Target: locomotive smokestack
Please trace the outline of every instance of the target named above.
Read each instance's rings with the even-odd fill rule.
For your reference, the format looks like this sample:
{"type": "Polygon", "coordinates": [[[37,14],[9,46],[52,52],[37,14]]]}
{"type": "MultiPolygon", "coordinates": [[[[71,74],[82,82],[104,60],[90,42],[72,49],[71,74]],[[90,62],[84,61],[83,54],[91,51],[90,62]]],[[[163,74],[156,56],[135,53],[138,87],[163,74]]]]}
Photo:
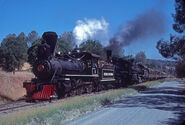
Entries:
{"type": "Polygon", "coordinates": [[[50,50],[51,56],[54,52],[55,48],[58,36],[57,36],[56,32],[44,32],[44,34],[42,36],[43,39],[42,44],[45,42],[50,46],[50,50]]]}
{"type": "Polygon", "coordinates": [[[107,54],[107,62],[110,62],[112,54],[112,51],[111,50],[107,50],[106,52],[107,54]]]}

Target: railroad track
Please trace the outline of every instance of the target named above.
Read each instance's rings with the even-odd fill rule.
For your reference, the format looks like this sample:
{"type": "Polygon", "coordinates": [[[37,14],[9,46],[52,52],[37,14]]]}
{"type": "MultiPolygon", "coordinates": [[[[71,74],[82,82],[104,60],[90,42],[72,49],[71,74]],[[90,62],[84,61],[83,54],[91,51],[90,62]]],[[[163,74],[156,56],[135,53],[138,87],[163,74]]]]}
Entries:
{"type": "Polygon", "coordinates": [[[4,115],[5,114],[11,113],[15,111],[23,110],[27,108],[31,108],[43,106],[50,104],[55,103],[59,101],[64,101],[62,100],[57,100],[53,99],[52,102],[47,101],[35,102],[26,102],[25,100],[21,100],[7,103],[3,104],[0,104],[0,117],[4,115]]]}
{"type": "Polygon", "coordinates": [[[0,115],[7,114],[8,113],[22,109],[22,108],[32,106],[38,104],[36,103],[29,103],[24,101],[26,100],[22,100],[20,101],[10,102],[5,104],[1,104],[0,107],[0,115]]]}
{"type": "MultiPolygon", "coordinates": [[[[11,113],[15,111],[23,110],[27,108],[31,108],[36,107],[44,106],[50,103],[51,102],[46,101],[34,103],[35,102],[26,102],[25,100],[21,100],[21,101],[10,102],[5,104],[0,104],[0,117],[4,115],[5,114],[11,113]]],[[[52,101],[52,103],[54,102],[56,101],[52,101]]]]}

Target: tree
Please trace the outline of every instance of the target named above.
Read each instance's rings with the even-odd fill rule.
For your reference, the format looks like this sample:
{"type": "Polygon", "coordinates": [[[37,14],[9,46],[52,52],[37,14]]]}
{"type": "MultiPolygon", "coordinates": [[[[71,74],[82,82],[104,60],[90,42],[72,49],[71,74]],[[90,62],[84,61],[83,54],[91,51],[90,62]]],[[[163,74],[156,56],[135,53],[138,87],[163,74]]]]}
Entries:
{"type": "Polygon", "coordinates": [[[28,35],[26,39],[28,43],[28,45],[30,45],[34,42],[39,39],[38,33],[35,31],[31,31],[28,35]]]}
{"type": "Polygon", "coordinates": [[[129,55],[121,57],[125,60],[134,60],[134,56],[132,55],[129,55]]]}
{"type": "Polygon", "coordinates": [[[55,52],[60,52],[58,51],[65,53],[63,52],[70,51],[74,48],[75,44],[75,39],[72,32],[65,32],[63,33],[62,34],[58,39],[57,44],[56,42],[55,52]]]}
{"type": "Polygon", "coordinates": [[[61,35],[61,39],[65,41],[69,42],[70,46],[70,47],[74,47],[75,45],[75,38],[72,32],[65,32],[61,35]]]}
{"type": "Polygon", "coordinates": [[[27,58],[27,53],[26,53],[28,48],[27,45],[26,41],[26,37],[24,33],[22,31],[16,38],[16,36],[15,34],[11,34],[7,35],[7,37],[3,39],[2,44],[1,42],[0,53],[0,62],[4,70],[9,71],[15,71],[16,68],[19,69],[23,66],[24,62],[26,62],[27,58]]]}
{"type": "Polygon", "coordinates": [[[176,32],[181,34],[181,36],[171,35],[170,36],[170,42],[162,39],[160,39],[157,43],[156,47],[163,57],[168,58],[172,58],[178,61],[176,68],[177,75],[181,74],[180,77],[185,76],[185,71],[179,70],[181,69],[177,67],[185,68],[184,61],[185,63],[185,34],[184,36],[185,28],[185,1],[183,0],[176,0],[175,7],[175,14],[172,15],[174,19],[175,23],[174,25],[173,23],[173,28],[176,32]],[[180,65],[182,66],[177,66],[180,65]]]}
{"type": "Polygon", "coordinates": [[[156,47],[163,57],[168,58],[172,58],[176,60],[181,61],[185,60],[185,36],[178,36],[170,35],[170,42],[166,41],[162,39],[158,41],[156,47]]]}
{"type": "Polygon", "coordinates": [[[38,48],[38,47],[41,43],[41,38],[39,38],[33,42],[30,48],[29,48],[27,52],[28,56],[28,61],[31,65],[32,67],[33,65],[37,60],[38,59],[37,56],[38,50],[37,52],[38,48]]]}
{"type": "Polygon", "coordinates": [[[106,54],[105,53],[102,45],[99,41],[95,40],[86,40],[88,41],[84,42],[81,44],[80,45],[81,50],[84,51],[90,52],[95,54],[100,55],[101,59],[105,59],[106,55],[105,57],[106,54]]]}
{"type": "Polygon", "coordinates": [[[146,57],[145,52],[141,51],[142,52],[138,52],[135,57],[137,63],[138,62],[145,63],[146,61],[146,57]]]}
{"type": "Polygon", "coordinates": [[[172,15],[174,19],[175,23],[174,25],[173,23],[173,28],[176,32],[180,33],[184,33],[185,31],[185,1],[183,0],[176,0],[175,9],[176,13],[172,15]]]}
{"type": "Polygon", "coordinates": [[[59,38],[58,38],[55,49],[55,52],[59,52],[59,51],[63,53],[67,51],[71,51],[73,47],[73,45],[71,45],[71,43],[65,40],[64,41],[61,37],[59,38]]]}

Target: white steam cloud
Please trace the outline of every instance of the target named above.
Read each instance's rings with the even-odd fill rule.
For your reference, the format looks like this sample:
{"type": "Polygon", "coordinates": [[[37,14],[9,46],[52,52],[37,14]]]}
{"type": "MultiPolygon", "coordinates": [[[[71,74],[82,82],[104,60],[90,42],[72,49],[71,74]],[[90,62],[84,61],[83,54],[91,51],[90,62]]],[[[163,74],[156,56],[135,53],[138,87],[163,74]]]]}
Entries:
{"type": "Polygon", "coordinates": [[[108,28],[109,24],[103,17],[101,20],[93,19],[86,19],[86,18],[83,20],[79,20],[78,19],[77,24],[73,30],[73,33],[76,40],[76,44],[79,46],[82,42],[89,39],[93,39],[98,40],[102,38],[106,38],[107,35],[108,37],[108,28]]]}

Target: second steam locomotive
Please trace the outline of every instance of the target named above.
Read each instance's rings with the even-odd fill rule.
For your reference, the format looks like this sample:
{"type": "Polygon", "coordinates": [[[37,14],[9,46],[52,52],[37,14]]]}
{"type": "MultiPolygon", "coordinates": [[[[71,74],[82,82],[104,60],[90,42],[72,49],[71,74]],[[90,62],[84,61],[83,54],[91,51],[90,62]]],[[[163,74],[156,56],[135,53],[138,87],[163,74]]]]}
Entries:
{"type": "Polygon", "coordinates": [[[107,50],[107,61],[100,60],[100,56],[95,54],[84,51],[80,51],[80,48],[75,48],[73,51],[62,54],[56,54],[54,57],[54,51],[56,44],[58,36],[55,32],[45,32],[42,37],[42,43],[38,47],[37,59],[33,66],[33,72],[36,77],[30,81],[27,81],[23,83],[24,88],[26,88],[27,94],[27,98],[33,100],[42,100],[51,99],[55,97],[60,98],[64,97],[69,96],[77,95],[85,93],[89,93],[111,88],[117,88],[126,86],[130,84],[137,83],[144,81],[165,77],[165,73],[157,73],[147,68],[140,64],[137,64],[132,61],[127,61],[120,58],[111,58],[111,51],[107,50]]]}

